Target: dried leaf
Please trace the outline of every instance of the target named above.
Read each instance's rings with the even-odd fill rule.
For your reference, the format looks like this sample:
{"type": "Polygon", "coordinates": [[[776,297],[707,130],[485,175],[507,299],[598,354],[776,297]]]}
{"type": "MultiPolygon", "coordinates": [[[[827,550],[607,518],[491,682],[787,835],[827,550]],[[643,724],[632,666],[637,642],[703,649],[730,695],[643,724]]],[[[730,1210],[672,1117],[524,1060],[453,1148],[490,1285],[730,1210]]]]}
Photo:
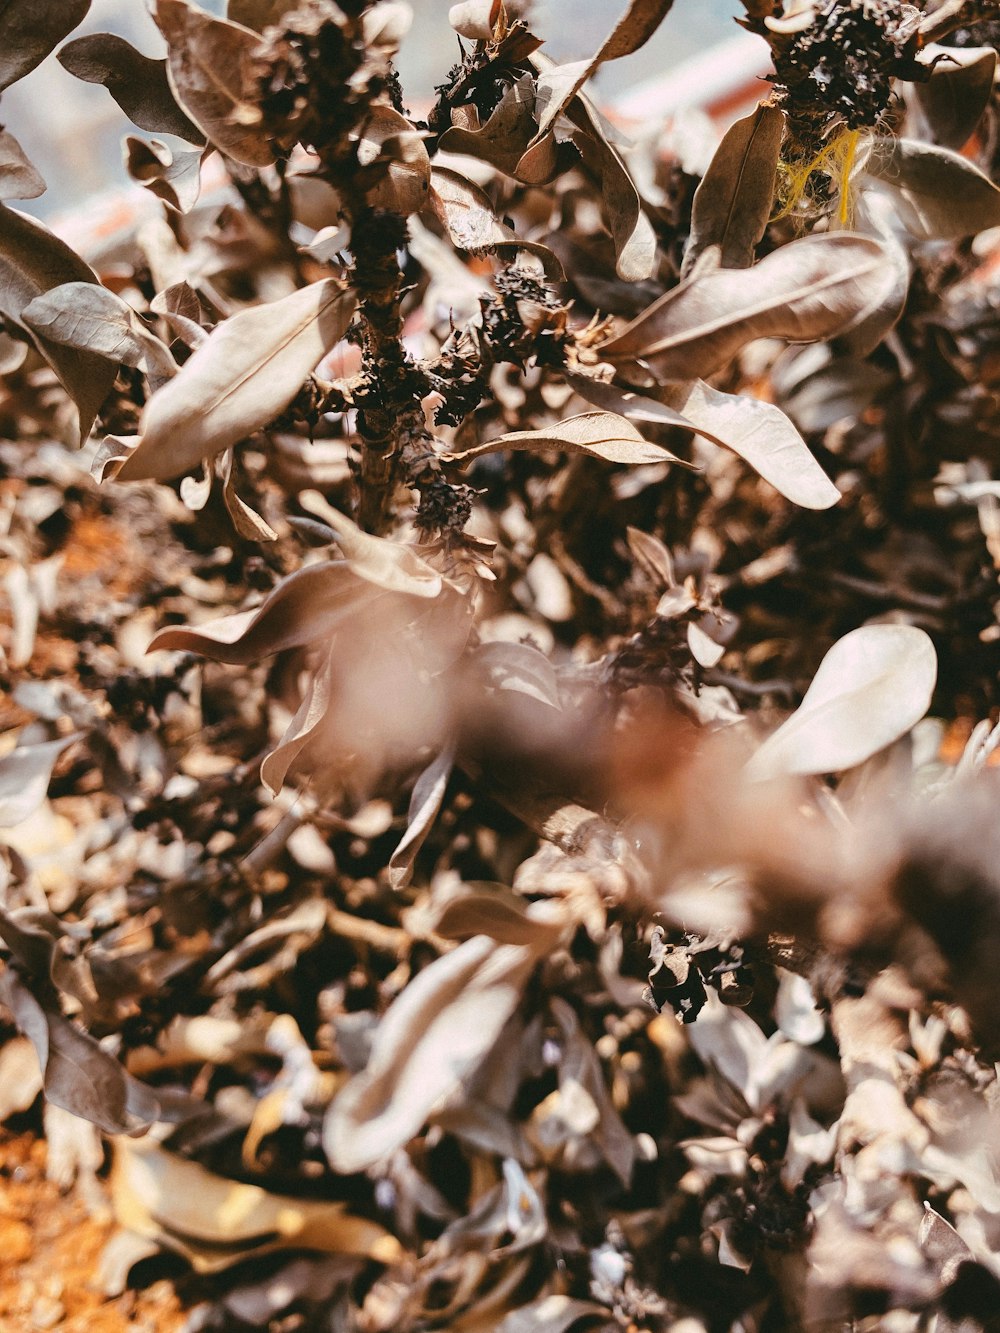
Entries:
{"type": "Polygon", "coordinates": [[[937,676],[937,656],[928,634],[913,626],[878,623],[856,629],[837,641],[824,657],[797,711],[768,738],[747,764],[747,776],[757,780],[784,774],[817,774],[841,772],[858,765],[908,732],[927,713],[937,676]]]}
{"type": "Polygon", "coordinates": [[[196,652],[218,661],[245,664],[330,635],[341,620],[356,609],[360,602],[371,594],[350,569],[346,560],[307,566],[282,580],[257,608],[194,626],[170,626],[160,631],[150,643],[149,651],[175,650],[196,652]]]}
{"type": "Polygon", "coordinates": [[[988,105],[993,88],[997,63],[997,51],[991,47],[944,47],[929,43],[921,52],[922,63],[936,62],[929,79],[912,85],[914,95],[926,120],[932,141],[942,147],[959,151],[964,146],[978,125],[988,105]]]}
{"type": "Polygon", "coordinates": [[[546,70],[539,79],[539,106],[537,139],[541,140],[550,132],[558,118],[587,81],[604,63],[633,53],[646,43],[672,8],[673,0],[631,0],[626,10],[592,59],[546,70]]]}
{"type": "Polygon", "coordinates": [[[418,777],[412,790],[407,816],[407,827],[404,835],[390,857],[387,868],[390,886],[395,890],[405,888],[411,879],[417,854],[425,841],[442,807],[448,783],[454,764],[454,750],[449,746],[444,748],[418,777]]]}
{"type": "Polygon", "coordinates": [[[541,260],[546,277],[553,281],[562,281],[565,275],[560,261],[547,246],[519,238],[513,230],[500,221],[484,191],[458,172],[447,168],[433,167],[431,174],[429,201],[434,212],[446,229],[454,246],[473,254],[498,251],[528,252],[541,260]]]}
{"type": "Polygon", "coordinates": [[[145,141],[132,135],[125,138],[125,163],[130,176],[171,207],[182,213],[190,211],[198,200],[201,187],[201,167],[203,156],[201,150],[175,151],[160,140],[145,141]]]}
{"type": "Polygon", "coordinates": [[[607,1309],[594,1303],[556,1294],[547,1296],[515,1310],[508,1314],[497,1327],[497,1333],[568,1333],[571,1328],[585,1320],[590,1327],[594,1320],[602,1321],[608,1330],[614,1326],[607,1309]]]}
{"type": "Polygon", "coordinates": [[[784,126],[784,114],[778,107],[762,104],[750,115],[738,120],[726,133],[694,196],[690,236],[685,252],[681,276],[686,278],[698,256],[709,246],[719,245],[721,266],[725,268],[745,268],[752,264],[756,247],[763,235],[773,204],[777,166],[784,126]]]}
{"type": "Polygon", "coordinates": [[[790,243],[749,269],[697,273],[661,298],[600,349],[600,357],[622,365],[632,375],[648,371],[661,380],[686,380],[707,376],[726,366],[746,343],[762,337],[779,337],[801,342],[829,338],[858,324],[894,290],[895,280],[883,246],[870,238],[844,234],[810,236],[790,243]]]}
{"type": "Polygon", "coordinates": [[[90,0],[18,0],[0,0],[0,92],[27,75],[85,18],[90,8],[90,0]]]}
{"type": "Polygon", "coordinates": [[[25,329],[55,371],[78,409],[81,441],[88,436],[98,410],[113,386],[117,373],[117,363],[97,354],[55,343],[29,329],[22,319],[22,312],[36,297],[66,282],[97,283],[96,276],[80,257],[41,223],[13,209],[0,204],[0,312],[7,319],[25,329]]]}
{"type": "Polygon", "coordinates": [[[80,738],[79,733],[53,741],[19,746],[0,758],[0,828],[13,827],[29,817],[45,798],[53,770],[59,757],[66,748],[80,738]]]}
{"type": "Polygon", "coordinates": [[[384,1160],[418,1133],[430,1114],[454,1095],[489,1053],[516,1006],[539,955],[532,947],[499,945],[479,935],[422,969],[391,1006],[376,1030],[368,1066],[335,1097],[324,1126],[324,1147],[335,1170],[347,1173],[362,1170],[384,1160]]]}
{"type": "Polygon", "coordinates": [[[46,186],[44,179],[27,157],[17,140],[5,130],[0,130],[0,200],[17,199],[33,199],[44,193],[46,186]]]}
{"type": "Polygon", "coordinates": [[[295,0],[228,0],[226,16],[230,21],[261,32],[268,26],[278,23],[288,10],[296,7],[295,0]]]}
{"type": "Polygon", "coordinates": [[[11,1115],[28,1110],[43,1087],[43,1082],[37,1055],[31,1041],[24,1037],[16,1037],[7,1041],[0,1050],[0,1125],[11,1115]]]}
{"type": "Polygon", "coordinates": [[[500,14],[501,0],[464,0],[451,6],[448,15],[449,23],[453,29],[468,40],[489,42],[492,38],[500,14]]]}
{"type": "Polygon", "coordinates": [[[572,139],[584,162],[601,183],[603,213],[615,247],[616,272],[623,281],[640,282],[649,278],[655,269],[657,247],[655,233],[644,211],[641,199],[620,155],[592,120],[588,132],[580,131],[573,134],[572,139]]]}
{"type": "Polygon", "coordinates": [[[11,1011],[20,1030],[33,1044],[43,1073],[45,1097],[52,1103],[96,1125],[109,1134],[132,1133],[147,1128],[159,1116],[159,1107],[153,1090],[135,1079],[89,1035],[80,1030],[58,1013],[44,1007],[9,965],[0,974],[0,999],[11,1011]]]}
{"type": "Polygon", "coordinates": [[[351,569],[360,578],[387,591],[423,598],[437,598],[443,586],[441,574],[419,556],[411,547],[366,533],[348,517],[328,504],[317,491],[304,491],[299,498],[303,508],[322,519],[333,531],[351,569]]]}
{"type": "Polygon", "coordinates": [[[572,417],[540,430],[513,432],[450,456],[450,462],[465,462],[489,454],[505,450],[557,451],[582,454],[614,463],[633,464],[680,461],[669,451],[645,440],[638,430],[624,418],[610,412],[594,412],[572,417]]]}
{"type": "Polygon", "coordinates": [[[864,189],[869,179],[879,182],[880,188],[888,192],[899,220],[913,238],[919,241],[959,239],[1000,224],[1000,189],[980,170],[956,152],[913,140],[886,137],[875,140],[858,187],[864,189]]]}
{"type": "Polygon", "coordinates": [[[775,405],[744,395],[725,394],[700,381],[668,391],[665,396],[694,430],[737,454],[790,501],[811,509],[826,509],[840,501],[840,491],[826,475],[789,419],[775,405]]]}
{"type": "Polygon", "coordinates": [[[223,482],[223,501],[237,531],[249,540],[264,541],[277,541],[277,534],[263,518],[237,495],[234,482],[235,470],[234,451],[230,449],[225,451],[217,462],[219,471],[223,482]]]}
{"type": "Polygon", "coordinates": [[[85,282],[70,282],[54,288],[34,299],[22,312],[22,320],[35,332],[52,342],[94,352],[128,366],[158,372],[161,379],[172,377],[178,369],[168,348],[144,327],[135,311],[121,298],[102,286],[85,282]]]}
{"type": "Polygon", "coordinates": [[[84,81],[104,86],[127,116],[140,128],[154,134],[171,134],[203,147],[206,138],[179,107],[170,88],[166,59],[153,59],[142,54],[123,38],[113,33],[98,33],[79,38],[63,47],[58,54],[59,61],[68,72],[84,81]]]}
{"type": "Polygon", "coordinates": [[[250,64],[260,39],[256,32],[239,24],[211,17],[188,0],[156,0],[153,15],[168,45],[168,76],[176,101],[215,147],[244,165],[259,167],[269,165],[275,157],[261,127],[253,122],[253,110],[246,98],[251,85],[250,64]]]}
{"type": "Polygon", "coordinates": [[[408,119],[389,106],[375,105],[365,121],[357,144],[357,161],[362,170],[359,178],[364,184],[365,202],[372,208],[382,209],[406,216],[420,210],[427,202],[431,174],[430,161],[422,136],[408,119]]]}
{"type": "Polygon", "coordinates": [[[119,1221],[137,1234],[151,1237],[186,1256],[198,1272],[217,1272],[244,1258],[286,1248],[312,1250],[362,1257],[386,1264],[398,1261],[402,1252],[398,1241],[375,1222],[349,1213],[345,1204],[275,1194],[258,1185],[243,1183],[222,1177],[151,1142],[123,1141],[116,1144],[112,1174],[112,1197],[119,1221]]]}
{"type": "Polygon", "coordinates": [[[484,683],[491,688],[523,694],[556,709],[561,709],[558,679],[555,670],[547,657],[531,644],[495,641],[480,645],[470,659],[470,665],[481,674],[484,683]]]}
{"type": "Polygon", "coordinates": [[[331,278],[299,290],[278,301],[237,313],[216,328],[185,364],[178,375],[148,399],[140,423],[140,443],[118,474],[121,480],[171,479],[195,468],[201,461],[222,452],[274,419],[291,403],[306,377],[345,333],[354,309],[354,296],[331,278]]]}
{"type": "Polygon", "coordinates": [[[535,99],[534,81],[528,74],[506,89],[499,103],[484,124],[452,124],[441,137],[439,145],[442,151],[473,156],[489,163],[507,175],[514,176],[536,128],[533,112],[535,99]]]}

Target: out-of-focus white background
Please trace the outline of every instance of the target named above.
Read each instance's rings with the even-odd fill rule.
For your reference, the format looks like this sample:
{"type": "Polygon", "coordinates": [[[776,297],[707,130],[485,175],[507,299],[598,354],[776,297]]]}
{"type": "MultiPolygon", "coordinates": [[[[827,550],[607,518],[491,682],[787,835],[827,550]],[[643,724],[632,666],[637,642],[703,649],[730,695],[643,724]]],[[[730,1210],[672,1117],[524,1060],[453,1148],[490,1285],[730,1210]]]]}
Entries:
{"type": "MultiPolygon", "coordinates": [[[[71,211],[94,193],[125,182],[121,145],[126,132],[141,133],[132,128],[104,88],[79,81],[63,70],[54,56],[3,95],[0,121],[16,136],[49,185],[47,193],[34,201],[16,205],[41,217],[71,211]]],[[[739,31],[732,20],[744,10],[737,0],[677,0],[672,11],[646,48],[605,68],[595,83],[600,97],[611,98],[626,93],[739,31]]],[[[457,39],[446,18],[452,0],[412,0],[415,19],[399,60],[404,92],[411,105],[425,104],[458,56],[457,39]]],[[[593,52],[625,8],[624,0],[536,0],[532,27],[545,41],[545,52],[558,61],[582,59],[593,52]]],[[[95,0],[87,19],[70,38],[107,30],[122,35],[148,56],[162,56],[163,42],[142,0],[95,0]]],[[[223,13],[226,0],[201,0],[209,12],[223,13]]]]}

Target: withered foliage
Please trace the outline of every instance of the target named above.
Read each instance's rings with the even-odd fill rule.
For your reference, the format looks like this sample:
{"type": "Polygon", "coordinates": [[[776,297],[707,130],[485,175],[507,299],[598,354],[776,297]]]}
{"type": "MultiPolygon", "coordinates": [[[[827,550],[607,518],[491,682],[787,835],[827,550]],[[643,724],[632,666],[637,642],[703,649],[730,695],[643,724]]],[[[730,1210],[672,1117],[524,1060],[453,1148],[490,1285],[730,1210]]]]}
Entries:
{"type": "MultiPolygon", "coordinates": [[[[393,59],[413,16],[397,0],[231,0],[222,18],[187,0],[153,0],[167,55],[156,60],[109,33],[68,40],[57,57],[134,121],[125,157],[147,205],[114,237],[71,244],[6,201],[38,197],[45,184],[10,134],[0,135],[0,506],[5,597],[0,752],[0,1119],[30,1115],[40,1092],[54,1171],[94,1181],[104,1139],[118,1236],[105,1258],[108,1291],[172,1259],[193,1329],[453,1330],[964,1330],[995,1327],[1000,1306],[1000,661],[997,240],[1000,216],[996,5],[842,0],[747,3],[744,24],[772,46],[774,86],[698,160],[706,126],[689,113],[625,137],[589,100],[590,76],[685,17],[685,2],[630,0],[593,59],[554,65],[525,6],[472,0],[452,8],[461,58],[435,94],[400,88],[393,59]]],[[[0,5],[0,87],[19,79],[71,36],[88,3],[0,5]]]]}

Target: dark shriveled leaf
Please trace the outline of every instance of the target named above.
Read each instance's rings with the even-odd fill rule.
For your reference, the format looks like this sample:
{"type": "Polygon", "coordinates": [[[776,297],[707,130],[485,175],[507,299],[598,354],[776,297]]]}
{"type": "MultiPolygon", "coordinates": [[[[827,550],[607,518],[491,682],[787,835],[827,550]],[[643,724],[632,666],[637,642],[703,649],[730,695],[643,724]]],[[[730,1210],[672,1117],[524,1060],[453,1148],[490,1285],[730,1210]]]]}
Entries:
{"type": "Polygon", "coordinates": [[[720,247],[722,268],[749,268],[768,220],[773,203],[775,179],[784,125],[784,113],[776,107],[762,104],[750,115],[739,120],[728,130],[694,196],[690,236],[684,257],[682,276],[686,278],[699,254],[712,244],[720,247]]]}
{"type": "Polygon", "coordinates": [[[87,437],[99,408],[113,386],[117,373],[117,363],[96,353],[62,345],[34,332],[22,319],[23,310],[37,297],[57,286],[70,282],[97,283],[96,275],[80,257],[41,223],[13,209],[0,205],[0,314],[28,332],[57,375],[78,408],[81,440],[87,437]]]}
{"type": "Polygon", "coordinates": [[[288,10],[296,7],[296,0],[229,0],[226,11],[226,16],[230,21],[261,32],[269,25],[277,23],[288,10]]]}
{"type": "Polygon", "coordinates": [[[166,59],[153,59],[142,54],[123,38],[112,33],[98,33],[79,38],[67,44],[58,54],[59,61],[68,72],[84,81],[104,86],[125,114],[140,128],[154,134],[171,134],[203,147],[206,138],[179,106],[169,86],[166,59]]]}
{"type": "Polygon", "coordinates": [[[159,1107],[152,1089],[134,1078],[90,1036],[76,1027],[56,1011],[44,1005],[9,965],[0,974],[0,999],[10,1009],[19,1028],[34,1046],[43,1075],[45,1096],[52,1103],[96,1125],[109,1134],[132,1133],[148,1128],[158,1117],[159,1107]]]}
{"type": "Polygon", "coordinates": [[[27,157],[18,141],[6,131],[0,129],[0,200],[17,199],[33,199],[44,193],[46,186],[44,179],[27,157]]]}
{"type": "Polygon", "coordinates": [[[246,99],[250,86],[250,61],[260,39],[252,29],[211,17],[188,0],[155,0],[154,17],[168,45],[168,75],[171,88],[181,107],[217,149],[245,165],[259,167],[269,165],[275,157],[262,131],[254,123],[253,108],[246,99]]]}
{"type": "Polygon", "coordinates": [[[91,0],[0,0],[0,91],[27,75],[85,18],[90,8],[91,0]]]}
{"type": "Polygon", "coordinates": [[[275,302],[237,313],[217,327],[184,365],[178,375],[149,398],[140,421],[140,443],[118,473],[120,480],[164,480],[180,476],[266,425],[287,408],[309,373],[346,332],[354,307],[354,296],[333,279],[309,285],[275,302]]]}
{"type": "Polygon", "coordinates": [[[826,234],[793,241],[749,269],[698,273],[659,299],[620,334],[599,348],[600,357],[623,366],[624,373],[643,382],[651,376],[660,381],[700,379],[726,366],[743,346],[760,337],[778,337],[796,341],[819,341],[850,329],[885,301],[886,290],[895,291],[895,274],[879,241],[850,234],[826,234]]]}
{"type": "Polygon", "coordinates": [[[926,119],[932,141],[942,147],[958,151],[964,146],[978,125],[989,103],[996,73],[997,53],[992,47],[954,48],[941,47],[931,44],[922,51],[922,63],[928,63],[938,57],[930,79],[912,84],[914,95],[926,119]]]}

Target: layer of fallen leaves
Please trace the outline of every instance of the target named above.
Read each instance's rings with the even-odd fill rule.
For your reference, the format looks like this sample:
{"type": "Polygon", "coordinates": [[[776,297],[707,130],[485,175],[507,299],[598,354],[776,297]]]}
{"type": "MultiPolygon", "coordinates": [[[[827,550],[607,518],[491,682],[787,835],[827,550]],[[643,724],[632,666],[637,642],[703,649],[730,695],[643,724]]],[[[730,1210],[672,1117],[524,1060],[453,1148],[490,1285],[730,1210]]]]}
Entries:
{"type": "MultiPolygon", "coordinates": [[[[186,1329],[424,1330],[965,1329],[990,1326],[1000,1302],[998,692],[1000,493],[996,476],[995,53],[934,60],[894,120],[863,139],[846,180],[823,172],[778,212],[785,113],[765,104],[699,156],[712,127],[687,114],[626,150],[582,91],[596,68],[639,47],[671,10],[670,0],[632,0],[593,60],[553,67],[511,6],[459,4],[452,22],[472,46],[421,126],[383,100],[344,134],[364,203],[408,219],[401,315],[426,429],[385,535],[358,526],[359,420],[374,392],[358,367],[350,208],[304,155],[278,172],[254,74],[288,5],[242,0],[217,19],[185,0],[157,0],[170,59],[156,62],[107,34],[72,40],[59,54],[70,72],[107,89],[142,131],[179,135],[189,148],[130,138],[130,168],[166,208],[85,261],[40,224],[0,204],[0,553],[6,602],[0,706],[0,1118],[45,1132],[49,1176],[117,1224],[91,1280],[113,1296],[172,1265],[186,1329]],[[197,205],[200,160],[224,157],[232,187],[197,205]]],[[[38,5],[28,39],[2,10],[3,84],[22,76],[71,31],[87,6],[38,5]]],[[[41,1284],[6,1313],[45,1328],[77,1317],[64,1289],[41,1284]]],[[[377,71],[405,25],[400,5],[373,5],[363,37],[377,71]]],[[[12,140],[0,165],[3,198],[35,197],[38,175],[12,140]]],[[[8,1251],[63,1243],[27,1229],[12,1188],[0,1232],[8,1251]]],[[[336,6],[316,5],[314,19],[352,24],[336,6]]]]}

